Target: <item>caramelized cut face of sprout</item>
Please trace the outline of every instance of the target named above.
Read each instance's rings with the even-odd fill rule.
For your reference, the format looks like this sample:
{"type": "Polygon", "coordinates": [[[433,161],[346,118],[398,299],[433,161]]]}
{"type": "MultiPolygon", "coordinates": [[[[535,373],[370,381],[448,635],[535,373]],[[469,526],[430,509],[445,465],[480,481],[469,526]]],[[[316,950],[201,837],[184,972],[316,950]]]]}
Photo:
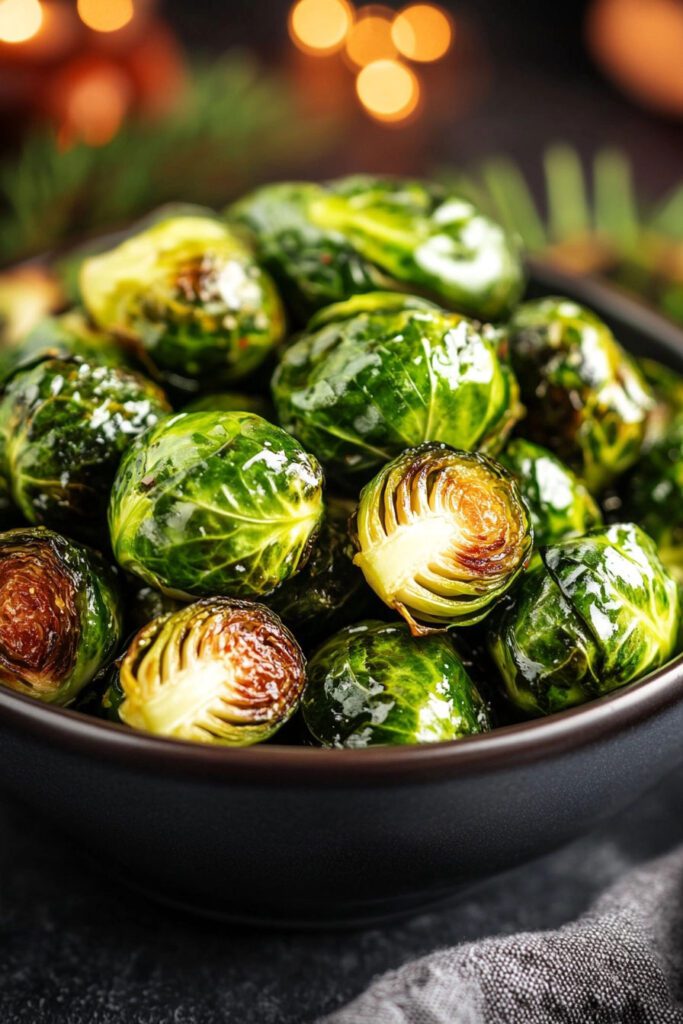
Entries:
{"type": "Polygon", "coordinates": [[[116,647],[121,633],[119,599],[113,577],[95,553],[43,528],[21,528],[0,535],[0,683],[24,694],[49,703],[68,704],[106,663],[116,647]]]}
{"type": "Polygon", "coordinates": [[[19,681],[40,695],[50,693],[56,681],[73,670],[80,633],[80,625],[75,604],[74,581],[52,549],[47,545],[39,558],[35,558],[35,548],[10,548],[0,562],[0,675],[4,682],[19,681]]]}
{"type": "Polygon", "coordinates": [[[262,605],[223,598],[208,598],[152,621],[137,634],[120,665],[120,682],[125,698],[118,711],[122,721],[130,726],[162,736],[229,746],[245,746],[269,738],[290,716],[297,706],[305,683],[305,659],[293,637],[274,613],[262,605]]]}
{"type": "Polygon", "coordinates": [[[379,473],[362,492],[357,517],[357,541],[359,552],[354,559],[379,597],[405,617],[415,634],[428,631],[428,626],[469,625],[481,620],[510,586],[529,559],[533,540],[529,516],[514,480],[501,466],[485,456],[459,451],[440,444],[428,444],[405,452],[379,473]]]}

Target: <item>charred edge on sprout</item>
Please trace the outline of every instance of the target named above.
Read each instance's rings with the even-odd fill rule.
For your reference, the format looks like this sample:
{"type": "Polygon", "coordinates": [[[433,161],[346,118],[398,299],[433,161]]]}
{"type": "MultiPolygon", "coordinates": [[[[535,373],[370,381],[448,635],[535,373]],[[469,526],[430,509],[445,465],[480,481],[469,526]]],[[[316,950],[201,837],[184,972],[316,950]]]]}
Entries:
{"type": "MultiPolygon", "coordinates": [[[[226,598],[207,598],[188,607],[177,643],[181,652],[190,660],[195,656],[188,649],[196,643],[196,633],[201,630],[201,638],[196,650],[199,661],[213,662],[224,661],[231,678],[229,704],[240,711],[243,725],[245,711],[250,712],[248,725],[266,724],[278,719],[292,701],[300,696],[305,680],[305,660],[293,636],[272,612],[263,606],[226,598]]],[[[160,637],[163,628],[174,615],[168,614],[158,618],[138,632],[121,664],[122,673],[135,679],[142,660],[160,637]]]]}

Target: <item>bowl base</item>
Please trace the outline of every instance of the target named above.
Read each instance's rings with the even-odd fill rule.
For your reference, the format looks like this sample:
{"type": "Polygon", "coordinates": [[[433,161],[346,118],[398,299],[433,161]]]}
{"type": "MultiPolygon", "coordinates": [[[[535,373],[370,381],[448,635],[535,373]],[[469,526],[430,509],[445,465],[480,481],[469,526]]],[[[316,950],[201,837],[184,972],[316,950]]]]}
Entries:
{"type": "Polygon", "coordinates": [[[487,883],[491,879],[474,879],[443,889],[383,900],[360,902],[351,901],[341,904],[325,903],[288,907],[280,901],[276,915],[271,910],[253,904],[248,908],[236,904],[218,904],[212,899],[210,903],[196,897],[184,897],[141,879],[134,874],[121,870],[116,873],[118,880],[128,888],[156,903],[176,912],[209,920],[260,929],[303,930],[307,931],[349,929],[360,929],[397,922],[453,904],[463,896],[487,883]]]}

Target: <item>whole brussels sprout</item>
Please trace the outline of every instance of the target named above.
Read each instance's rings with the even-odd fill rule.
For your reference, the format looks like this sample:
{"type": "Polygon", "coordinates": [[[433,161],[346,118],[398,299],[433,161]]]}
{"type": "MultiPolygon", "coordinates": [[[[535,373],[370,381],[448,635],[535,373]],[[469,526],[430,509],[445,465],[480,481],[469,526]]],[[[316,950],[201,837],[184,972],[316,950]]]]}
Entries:
{"type": "Polygon", "coordinates": [[[521,438],[514,438],[498,457],[499,462],[514,475],[530,514],[536,547],[552,544],[567,537],[583,535],[603,522],[601,510],[585,486],[576,475],[547,449],[521,438]]]}
{"type": "Polygon", "coordinates": [[[74,358],[45,360],[13,377],[0,401],[0,452],[16,503],[29,522],[45,524],[82,539],[97,541],[106,529],[106,512],[109,492],[122,454],[136,437],[171,411],[165,397],[157,386],[139,374],[119,368],[100,366],[74,358]]]}
{"type": "Polygon", "coordinates": [[[227,412],[246,412],[255,414],[271,421],[276,417],[269,399],[261,395],[244,394],[232,392],[223,392],[204,395],[194,400],[183,407],[183,412],[202,412],[206,411],[227,412]]]}
{"type": "Polygon", "coordinates": [[[525,432],[531,440],[545,444],[581,477],[592,492],[600,492],[637,460],[645,437],[648,417],[653,405],[652,394],[636,365],[616,341],[611,331],[594,313],[568,299],[552,297],[523,303],[514,313],[510,323],[510,357],[521,388],[522,399],[528,410],[525,432]]]}
{"type": "Polygon", "coordinates": [[[513,477],[503,467],[486,457],[433,443],[407,450],[386,466],[361,492],[356,524],[358,553],[354,559],[378,597],[404,617],[415,635],[431,631],[418,623],[441,627],[471,625],[483,619],[516,579],[530,558],[533,540],[530,518],[513,477]]]}
{"type": "Polygon", "coordinates": [[[502,317],[514,306],[523,289],[523,272],[516,247],[501,227],[480,213],[470,202],[435,185],[423,182],[355,175],[323,185],[308,183],[282,183],[259,188],[229,209],[228,217],[249,229],[261,259],[276,279],[296,316],[303,322],[317,309],[361,293],[385,289],[423,293],[444,305],[486,320],[502,317]]]}
{"type": "Polygon", "coordinates": [[[95,553],[42,527],[14,529],[0,535],[0,682],[7,687],[45,702],[61,705],[68,704],[113,655],[121,634],[120,598],[114,576],[95,553]]]}
{"type": "Polygon", "coordinates": [[[638,522],[656,543],[661,560],[677,581],[683,585],[683,413],[679,413],[670,423],[662,438],[645,453],[625,480],[622,489],[624,513],[638,522]]]}
{"type": "Polygon", "coordinates": [[[257,416],[239,412],[203,412],[175,415],[141,437],[124,456],[112,491],[109,514],[112,547],[119,565],[173,597],[222,595],[253,598],[269,593],[305,564],[322,517],[322,471],[316,459],[305,452],[289,434],[257,416]]]}
{"type": "Polygon", "coordinates": [[[362,747],[448,741],[488,731],[490,727],[487,707],[467,673],[449,637],[443,634],[415,639],[404,624],[366,621],[346,628],[330,638],[315,653],[308,665],[308,682],[302,702],[303,715],[307,728],[319,743],[328,747],[362,747]]]}
{"type": "Polygon", "coordinates": [[[157,222],[109,251],[85,260],[81,272],[81,289],[84,302],[91,316],[105,331],[118,332],[138,342],[168,384],[181,390],[190,391],[219,388],[251,373],[283,338],[285,326],[283,308],[273,283],[255,261],[249,249],[216,219],[202,216],[177,216],[157,222]]]}
{"type": "Polygon", "coordinates": [[[666,662],[675,650],[679,621],[679,599],[676,584],[661,563],[654,542],[636,525],[627,523],[610,526],[541,550],[541,563],[523,576],[518,586],[495,617],[489,636],[490,651],[500,671],[508,698],[529,715],[544,715],[577,705],[608,692],[642,676],[666,662]]]}
{"type": "Polygon", "coordinates": [[[321,640],[324,635],[370,613],[376,598],[367,585],[361,572],[353,563],[355,548],[349,534],[349,521],[354,510],[354,503],[331,497],[327,503],[325,516],[310,557],[303,570],[286,582],[267,598],[267,603],[296,635],[299,641],[308,644],[321,640]]]}
{"type": "Polygon", "coordinates": [[[110,710],[117,710],[121,721],[132,727],[166,737],[230,746],[244,746],[265,740],[287,721],[298,705],[306,681],[304,656],[293,637],[274,613],[263,605],[217,597],[205,599],[152,621],[137,634],[120,663],[119,680],[124,699],[116,708],[116,699],[108,698],[110,710]]]}
{"type": "Polygon", "coordinates": [[[521,413],[516,382],[504,358],[496,332],[412,297],[373,293],[327,309],[313,324],[314,329],[287,349],[273,379],[273,395],[280,423],[319,457],[331,477],[347,484],[362,482],[407,447],[434,440],[456,445],[462,449],[498,450],[521,413]]]}
{"type": "Polygon", "coordinates": [[[115,339],[90,324],[81,310],[72,310],[59,316],[45,318],[18,343],[0,351],[0,383],[4,383],[19,370],[27,368],[43,359],[77,357],[91,364],[112,367],[135,368],[133,359],[115,339]]]}

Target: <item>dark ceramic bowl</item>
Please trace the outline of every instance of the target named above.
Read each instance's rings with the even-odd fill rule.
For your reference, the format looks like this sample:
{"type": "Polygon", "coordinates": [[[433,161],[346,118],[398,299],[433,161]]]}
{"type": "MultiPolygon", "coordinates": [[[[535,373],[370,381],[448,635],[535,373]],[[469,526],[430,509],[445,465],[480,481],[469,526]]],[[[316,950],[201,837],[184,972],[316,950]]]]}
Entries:
{"type": "MultiPolygon", "coordinates": [[[[292,924],[357,923],[424,907],[473,881],[511,867],[569,841],[628,804],[683,758],[683,663],[679,660],[641,681],[583,707],[538,721],[502,728],[492,734],[451,743],[354,751],[333,751],[271,745],[233,751],[149,737],[69,711],[49,708],[7,691],[0,691],[0,785],[74,836],[110,877],[113,871],[161,900],[202,913],[254,922],[292,924]]],[[[532,288],[535,293],[568,293],[592,306],[612,324],[625,345],[683,370],[683,332],[610,289],[538,270],[532,288]]]]}

